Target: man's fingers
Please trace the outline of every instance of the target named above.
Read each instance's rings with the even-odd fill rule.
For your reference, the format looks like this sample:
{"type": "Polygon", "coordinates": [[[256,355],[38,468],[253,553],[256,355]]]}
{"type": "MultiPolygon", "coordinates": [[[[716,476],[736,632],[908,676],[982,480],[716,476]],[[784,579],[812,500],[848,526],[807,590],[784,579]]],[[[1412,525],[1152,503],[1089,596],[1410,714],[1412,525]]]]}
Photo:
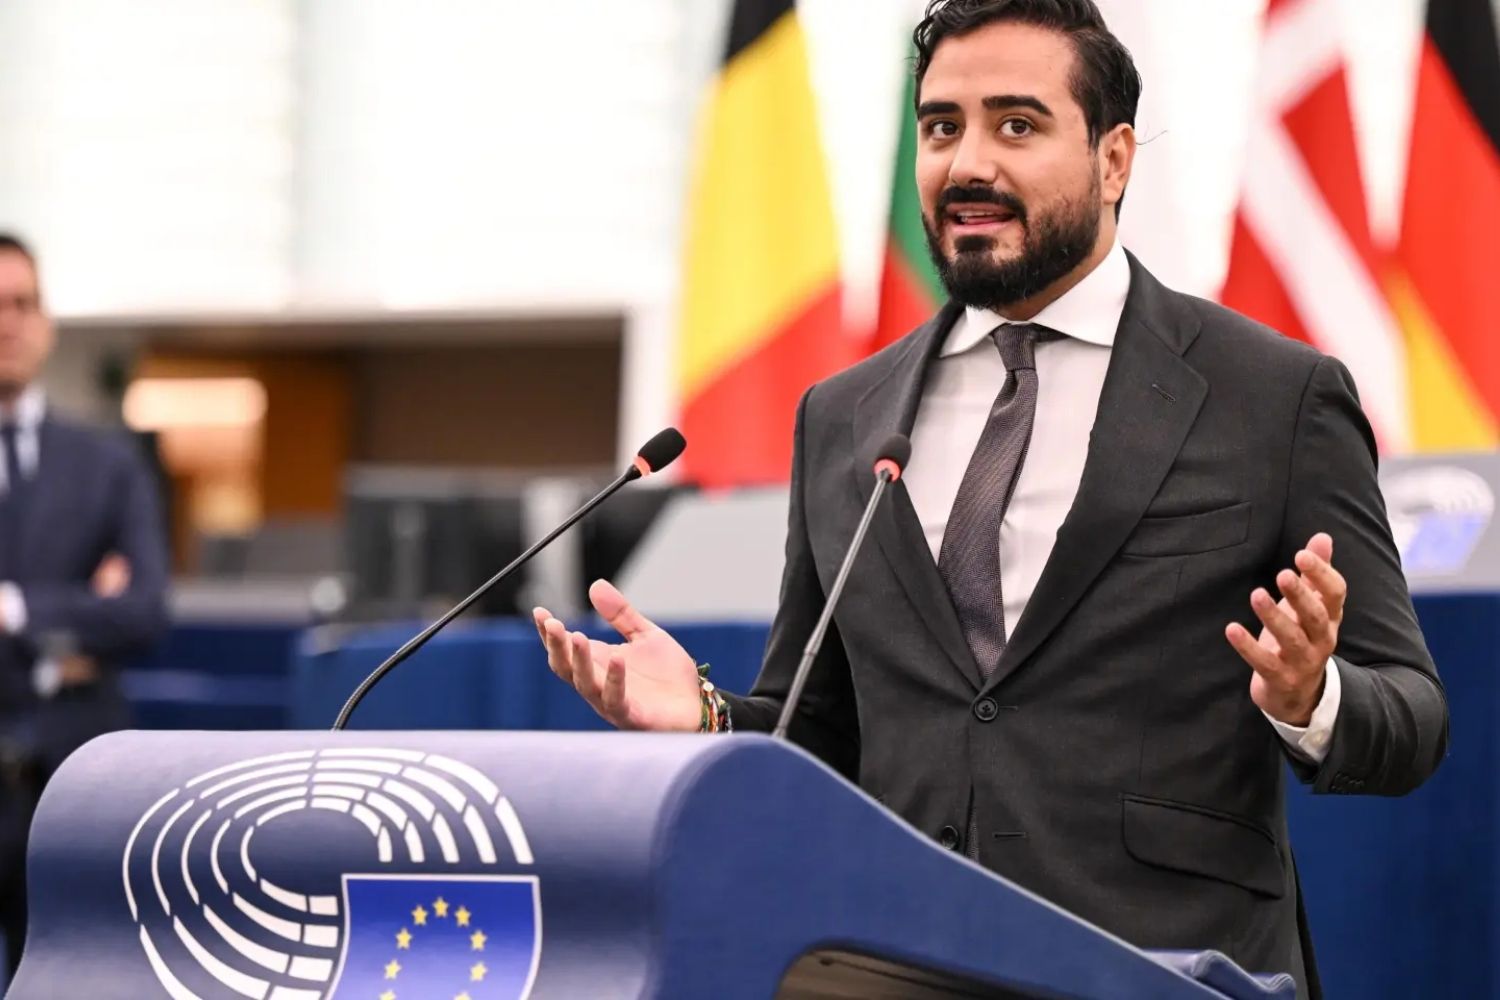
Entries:
{"type": "MultiPolygon", "coordinates": [[[[1310,543],[1309,548],[1298,552],[1294,561],[1306,580],[1317,590],[1321,597],[1331,621],[1336,622],[1341,621],[1344,604],[1347,596],[1347,582],[1327,558],[1319,554],[1310,543]]],[[[1327,538],[1326,534],[1314,538],[1327,538]]]]}
{"type": "Polygon", "coordinates": [[[623,657],[616,651],[609,656],[607,663],[604,683],[600,702],[602,713],[607,720],[617,725],[623,725],[625,721],[626,687],[626,670],[623,657]]]}
{"type": "Polygon", "coordinates": [[[1307,549],[1319,558],[1326,562],[1331,562],[1333,554],[1333,541],[1331,535],[1325,532],[1318,532],[1308,542],[1307,549]]]}
{"type": "Polygon", "coordinates": [[[1290,605],[1291,616],[1311,641],[1315,643],[1328,641],[1331,637],[1329,616],[1321,596],[1302,578],[1290,570],[1283,570],[1277,577],[1277,584],[1285,598],[1283,605],[1290,605]]]}
{"type": "Polygon", "coordinates": [[[58,662],[61,685],[65,688],[96,682],[100,676],[98,661],[91,657],[80,655],[64,656],[58,662]]]}
{"type": "Polygon", "coordinates": [[[1237,623],[1232,623],[1226,627],[1225,634],[1231,645],[1252,669],[1259,673],[1277,678],[1280,665],[1279,660],[1274,654],[1262,647],[1246,629],[1237,623]]]}
{"type": "Polygon", "coordinates": [[[631,641],[643,634],[655,629],[655,625],[633,608],[620,591],[607,581],[598,579],[590,588],[589,595],[591,602],[601,617],[619,632],[627,641],[631,641]]]}
{"type": "Polygon", "coordinates": [[[104,557],[96,568],[91,580],[92,588],[96,595],[103,598],[117,597],[126,592],[130,586],[131,573],[130,562],[120,553],[110,553],[104,557]]]}
{"type": "Polygon", "coordinates": [[[548,618],[543,625],[543,641],[547,651],[549,668],[561,679],[568,684],[573,685],[573,669],[567,646],[567,634],[562,622],[555,618],[548,618]]]}
{"type": "Polygon", "coordinates": [[[575,688],[583,698],[591,704],[598,706],[601,692],[599,672],[594,661],[589,640],[582,632],[574,632],[568,638],[568,648],[573,666],[573,683],[575,688]]]}
{"type": "Polygon", "coordinates": [[[1309,644],[1308,637],[1300,625],[1278,607],[1269,594],[1263,588],[1259,588],[1252,594],[1251,605],[1257,616],[1276,639],[1283,653],[1297,656],[1306,651],[1309,644]]]}
{"type": "Polygon", "coordinates": [[[580,632],[569,632],[561,621],[553,617],[543,607],[533,609],[533,621],[546,651],[549,668],[562,680],[572,686],[585,701],[611,723],[623,727],[625,723],[625,662],[620,648],[588,637],[580,632]]]}

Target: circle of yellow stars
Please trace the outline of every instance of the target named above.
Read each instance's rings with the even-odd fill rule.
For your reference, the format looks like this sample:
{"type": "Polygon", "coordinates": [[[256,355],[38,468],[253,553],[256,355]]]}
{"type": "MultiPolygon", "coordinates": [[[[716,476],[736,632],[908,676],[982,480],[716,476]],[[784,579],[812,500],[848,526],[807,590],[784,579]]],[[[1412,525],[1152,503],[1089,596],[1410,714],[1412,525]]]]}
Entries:
{"type": "MultiPolygon", "coordinates": [[[[420,903],[411,911],[412,925],[419,927],[428,926],[429,917],[447,921],[452,908],[452,918],[456,927],[471,927],[472,913],[462,905],[453,910],[451,904],[440,896],[433,903],[430,911],[420,903]]],[[[469,936],[471,952],[484,952],[488,938],[481,929],[475,928],[469,936]]],[[[408,927],[403,927],[395,936],[397,951],[410,950],[414,936],[408,927]]],[[[469,968],[470,982],[482,982],[489,971],[485,963],[480,960],[469,968]]],[[[393,958],[384,968],[385,979],[395,981],[403,968],[398,958],[393,958]]],[[[378,1000],[398,1000],[398,995],[394,989],[387,989],[379,995],[378,1000]]],[[[455,996],[453,1000],[471,1000],[469,993],[465,990],[455,996]]]]}

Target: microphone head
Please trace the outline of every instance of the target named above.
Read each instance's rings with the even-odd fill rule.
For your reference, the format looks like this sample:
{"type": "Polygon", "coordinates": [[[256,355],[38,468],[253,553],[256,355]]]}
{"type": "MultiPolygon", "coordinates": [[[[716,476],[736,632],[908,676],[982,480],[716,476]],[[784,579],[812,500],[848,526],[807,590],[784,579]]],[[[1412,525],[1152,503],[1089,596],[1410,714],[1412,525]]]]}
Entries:
{"type": "Polygon", "coordinates": [[[910,439],[901,433],[891,434],[882,446],[874,466],[874,471],[877,476],[887,474],[891,482],[899,480],[910,457],[911,445],[910,439]]]}
{"type": "Polygon", "coordinates": [[[654,435],[639,451],[633,466],[644,476],[659,471],[677,459],[686,448],[686,440],[677,428],[667,428],[654,435]]]}

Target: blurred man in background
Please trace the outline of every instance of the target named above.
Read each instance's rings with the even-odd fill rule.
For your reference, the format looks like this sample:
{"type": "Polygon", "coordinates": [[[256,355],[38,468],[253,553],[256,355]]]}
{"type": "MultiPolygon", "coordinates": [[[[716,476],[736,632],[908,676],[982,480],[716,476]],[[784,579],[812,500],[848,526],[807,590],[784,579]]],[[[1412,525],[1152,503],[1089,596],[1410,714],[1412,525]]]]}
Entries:
{"type": "Polygon", "coordinates": [[[771,730],[785,705],[797,664],[872,488],[876,452],[893,432],[910,435],[913,457],[873,526],[791,724],[791,736],[934,839],[1138,946],[1176,950],[1218,949],[1254,972],[1293,972],[1304,996],[1320,992],[1285,816],[1285,763],[1318,792],[1402,795],[1431,775],[1447,747],[1447,704],[1415,617],[1376,481],[1374,439],[1344,365],[1227,309],[1165,288],[1116,240],[1117,217],[1134,162],[1139,73],[1091,0],[935,0],[917,31],[917,183],[930,249],[951,300],[937,316],[886,350],[810,389],[798,410],[783,591],[761,674],[749,697],[719,696],[698,680],[692,657],[602,581],[590,597],[626,643],[591,642],[539,608],[535,617],[553,667],[607,719],[623,728],[771,730]]]}
{"type": "Polygon", "coordinates": [[[128,713],[112,668],[124,657],[143,651],[160,638],[166,627],[167,554],[157,489],[139,449],[124,436],[58,419],[36,381],[55,343],[55,330],[44,304],[36,258],[15,236],[0,234],[0,529],[0,805],[0,922],[12,971],[19,961],[25,932],[25,844],[30,817],[45,782],[66,756],[92,737],[128,725],[128,713]]]}

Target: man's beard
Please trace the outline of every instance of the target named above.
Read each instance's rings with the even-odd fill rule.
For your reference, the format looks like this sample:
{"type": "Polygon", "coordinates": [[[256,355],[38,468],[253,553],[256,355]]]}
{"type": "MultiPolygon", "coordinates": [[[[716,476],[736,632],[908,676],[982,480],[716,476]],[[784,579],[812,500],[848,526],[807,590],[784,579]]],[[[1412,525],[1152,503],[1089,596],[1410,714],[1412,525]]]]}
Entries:
{"type": "Polygon", "coordinates": [[[1021,251],[1015,258],[999,262],[993,258],[996,240],[988,236],[959,236],[952,260],[945,255],[939,234],[925,215],[923,221],[929,254],[951,299],[964,306],[997,311],[1033,297],[1074,270],[1092,253],[1098,238],[1101,206],[1100,185],[1096,175],[1085,198],[1062,203],[1055,211],[1029,221],[1024,204],[1011,194],[985,189],[950,189],[939,199],[937,213],[940,218],[951,204],[983,202],[999,204],[1013,213],[1024,231],[1021,251]]]}

